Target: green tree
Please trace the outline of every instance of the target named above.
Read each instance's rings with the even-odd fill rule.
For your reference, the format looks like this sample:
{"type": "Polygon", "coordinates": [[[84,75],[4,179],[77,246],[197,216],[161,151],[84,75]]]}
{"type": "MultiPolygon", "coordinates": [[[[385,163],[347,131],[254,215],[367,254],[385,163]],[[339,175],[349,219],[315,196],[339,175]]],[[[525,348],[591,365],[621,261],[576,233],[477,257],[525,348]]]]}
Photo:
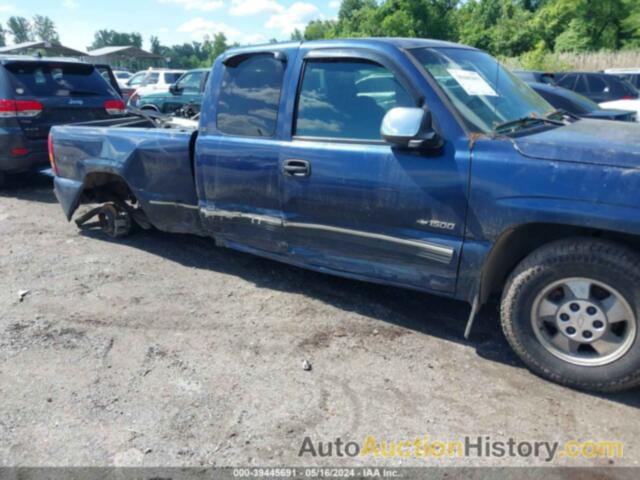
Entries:
{"type": "Polygon", "coordinates": [[[305,29],[303,36],[305,40],[317,40],[322,39],[333,38],[335,35],[336,22],[330,20],[326,21],[319,20],[315,20],[308,23],[305,29]]]}
{"type": "Polygon", "coordinates": [[[629,14],[622,22],[622,43],[624,48],[640,48],[640,7],[639,9],[637,0],[626,0],[626,8],[629,14]]]}
{"type": "Polygon", "coordinates": [[[342,37],[361,37],[375,35],[378,27],[375,23],[374,16],[379,7],[375,0],[343,0],[339,10],[338,19],[336,26],[336,35],[342,37]]]}
{"type": "Polygon", "coordinates": [[[533,22],[534,14],[523,6],[521,2],[510,0],[472,0],[461,7],[458,13],[459,42],[486,50],[495,55],[508,56],[517,56],[534,48],[539,40],[540,36],[533,22]]]}
{"type": "Polygon", "coordinates": [[[469,0],[458,10],[458,24],[459,42],[485,50],[491,50],[492,46],[491,30],[495,27],[500,19],[501,13],[501,0],[469,0]]]}
{"type": "Polygon", "coordinates": [[[108,46],[134,46],[140,48],[142,48],[143,39],[141,34],[135,32],[129,33],[118,32],[114,30],[100,30],[94,33],[94,40],[92,44],[88,49],[91,50],[108,46]]]}
{"type": "Polygon", "coordinates": [[[531,11],[535,11],[536,10],[546,3],[546,0],[518,0],[518,4],[527,10],[531,11]]]}
{"type": "Polygon", "coordinates": [[[16,44],[28,42],[33,41],[33,37],[32,28],[30,22],[26,18],[18,16],[11,16],[8,21],[8,27],[10,31],[14,41],[16,44]]]}
{"type": "Polygon", "coordinates": [[[206,59],[201,62],[201,67],[208,67],[212,66],[216,58],[223,53],[230,47],[225,34],[221,32],[215,34],[212,42],[208,39],[204,42],[203,49],[206,54],[206,59]]]}
{"type": "Polygon", "coordinates": [[[2,47],[6,46],[6,31],[2,25],[0,25],[0,47],[2,47]]]}
{"type": "Polygon", "coordinates": [[[536,47],[536,44],[541,40],[533,24],[533,14],[528,10],[520,6],[509,0],[503,0],[501,5],[499,18],[495,25],[490,29],[490,51],[497,55],[514,57],[522,54],[536,47]]]}
{"type": "Polygon", "coordinates": [[[443,39],[456,41],[486,50],[495,55],[516,58],[528,52],[533,63],[556,51],[584,51],[604,49],[640,48],[640,0],[343,0],[336,21],[315,20],[308,23],[304,31],[295,30],[291,36],[294,40],[342,37],[399,36],[443,39]]]}
{"type": "Polygon", "coordinates": [[[162,55],[162,52],[163,48],[158,37],[156,36],[151,36],[150,39],[150,52],[156,55],[162,55]]]}
{"type": "Polygon", "coordinates": [[[301,41],[304,39],[304,35],[297,27],[291,34],[290,39],[293,41],[301,41]]]}
{"type": "Polygon", "coordinates": [[[39,40],[49,42],[55,44],[60,44],[59,36],[56,29],[55,24],[48,16],[37,15],[33,17],[32,28],[34,37],[39,40]]]}
{"type": "Polygon", "coordinates": [[[538,12],[536,16],[536,22],[542,39],[549,45],[553,45],[555,50],[562,51],[582,51],[606,49],[617,49],[621,47],[625,38],[625,34],[629,35],[629,26],[626,22],[633,12],[637,12],[638,5],[637,1],[621,0],[553,0],[546,3],[538,12]]]}
{"type": "Polygon", "coordinates": [[[369,28],[372,34],[390,37],[396,36],[405,37],[415,37],[456,40],[458,36],[455,13],[458,0],[387,0],[376,9],[372,18],[373,24],[369,28]]]}

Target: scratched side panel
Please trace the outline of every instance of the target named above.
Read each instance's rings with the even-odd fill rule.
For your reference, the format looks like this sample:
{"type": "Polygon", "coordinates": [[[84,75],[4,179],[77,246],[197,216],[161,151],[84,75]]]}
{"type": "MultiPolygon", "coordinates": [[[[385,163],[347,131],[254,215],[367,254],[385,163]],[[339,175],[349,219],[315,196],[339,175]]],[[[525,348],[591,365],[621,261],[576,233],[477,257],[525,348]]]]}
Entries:
{"type": "Polygon", "coordinates": [[[284,179],[285,230],[292,255],[311,264],[371,277],[424,290],[453,293],[465,219],[468,166],[468,151],[466,142],[461,140],[458,144],[450,141],[444,151],[431,156],[423,152],[401,152],[384,145],[354,145],[304,141],[295,141],[283,150],[282,159],[301,158],[310,162],[312,172],[309,178],[289,177],[284,179]],[[450,224],[451,229],[433,227],[431,219],[450,224]]]}

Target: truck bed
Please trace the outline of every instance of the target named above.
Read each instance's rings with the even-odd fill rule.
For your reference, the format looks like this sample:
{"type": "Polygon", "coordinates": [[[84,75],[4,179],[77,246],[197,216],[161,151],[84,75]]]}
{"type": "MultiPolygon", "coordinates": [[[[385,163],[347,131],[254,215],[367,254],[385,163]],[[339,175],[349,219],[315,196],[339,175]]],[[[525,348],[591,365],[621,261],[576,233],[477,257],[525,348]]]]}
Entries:
{"type": "Polygon", "coordinates": [[[193,167],[193,143],[197,133],[189,129],[161,128],[148,128],[149,122],[133,119],[121,119],[118,124],[110,127],[91,125],[58,126],[52,129],[53,150],[57,172],[55,187],[56,194],[69,220],[80,204],[98,202],[100,189],[128,190],[130,199],[143,210],[151,224],[165,231],[197,233],[200,225],[193,167]],[[145,126],[141,128],[130,126],[129,122],[145,126]]]}

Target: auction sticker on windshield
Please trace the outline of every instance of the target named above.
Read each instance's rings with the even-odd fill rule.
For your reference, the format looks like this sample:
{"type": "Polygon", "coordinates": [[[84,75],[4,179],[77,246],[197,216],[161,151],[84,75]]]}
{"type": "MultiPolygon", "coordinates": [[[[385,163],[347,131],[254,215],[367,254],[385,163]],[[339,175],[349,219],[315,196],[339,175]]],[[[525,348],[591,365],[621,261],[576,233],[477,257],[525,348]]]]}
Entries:
{"type": "Polygon", "coordinates": [[[448,71],[451,75],[460,85],[468,95],[475,96],[490,96],[497,97],[498,95],[494,89],[476,72],[467,70],[457,69],[448,69],[448,71]]]}

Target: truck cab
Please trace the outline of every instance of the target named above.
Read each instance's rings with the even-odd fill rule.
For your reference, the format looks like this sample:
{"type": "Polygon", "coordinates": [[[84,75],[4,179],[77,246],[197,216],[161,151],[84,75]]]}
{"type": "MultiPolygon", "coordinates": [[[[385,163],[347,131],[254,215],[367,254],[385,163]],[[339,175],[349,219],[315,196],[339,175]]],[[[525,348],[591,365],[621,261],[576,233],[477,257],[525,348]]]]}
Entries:
{"type": "Polygon", "coordinates": [[[198,129],[194,133],[135,128],[55,127],[51,143],[57,195],[69,219],[80,203],[112,202],[105,216],[143,215],[146,223],[162,230],[213,236],[217,244],[323,272],[457,298],[471,304],[467,335],[478,309],[493,296],[500,298],[503,332],[518,355],[534,373],[575,388],[612,391],[640,384],[640,344],[636,336],[640,292],[638,241],[640,237],[639,125],[580,119],[555,110],[542,98],[483,51],[447,42],[418,39],[364,39],[275,44],[230,50],[217,59],[206,86],[198,129]]]}

